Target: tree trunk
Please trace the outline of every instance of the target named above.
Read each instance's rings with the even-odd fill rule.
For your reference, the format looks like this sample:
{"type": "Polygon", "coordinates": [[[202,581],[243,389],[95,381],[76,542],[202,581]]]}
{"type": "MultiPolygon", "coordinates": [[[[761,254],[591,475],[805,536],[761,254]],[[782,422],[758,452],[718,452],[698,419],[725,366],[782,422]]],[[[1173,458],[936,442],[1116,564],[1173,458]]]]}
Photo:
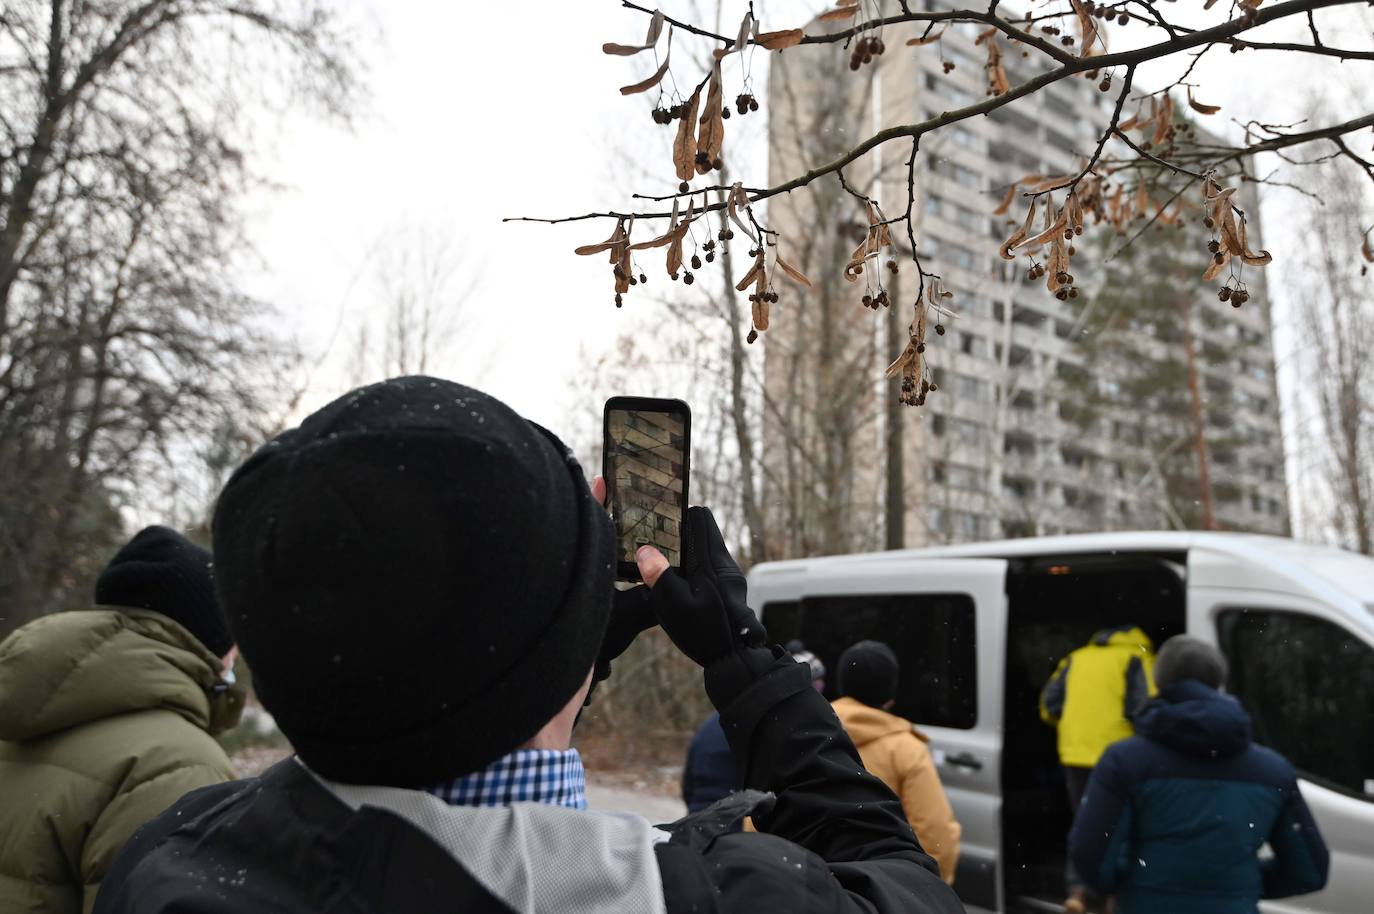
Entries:
{"type": "Polygon", "coordinates": [[[1207,445],[1204,406],[1201,395],[1199,373],[1197,367],[1196,342],[1192,327],[1191,300],[1183,296],[1180,300],[1180,316],[1186,362],[1188,388],[1193,429],[1194,445],[1198,463],[1199,499],[1202,515],[1202,525],[1205,530],[1220,530],[1215,517],[1210,476],[1210,459],[1207,445]]]}
{"type": "MultiPolygon", "coordinates": [[[[723,244],[719,247],[722,263],[724,287],[723,292],[730,345],[730,391],[731,415],[738,452],[742,509],[750,532],[749,549],[750,564],[757,564],[765,560],[766,531],[764,515],[756,486],[756,460],[753,434],[749,424],[748,405],[744,391],[745,345],[741,337],[741,316],[738,298],[734,293],[734,276],[731,245],[723,244]]],[[[722,169],[721,184],[729,185],[727,173],[722,169]]],[[[717,197],[724,203],[724,193],[720,192],[717,197]]]]}
{"type": "MultiPolygon", "coordinates": [[[[885,548],[891,550],[905,548],[905,494],[902,407],[900,399],[901,376],[895,376],[886,382],[885,425],[885,548]]],[[[886,337],[887,365],[897,359],[905,347],[904,330],[902,325],[898,276],[893,276],[888,289],[892,302],[886,313],[886,337]]]]}

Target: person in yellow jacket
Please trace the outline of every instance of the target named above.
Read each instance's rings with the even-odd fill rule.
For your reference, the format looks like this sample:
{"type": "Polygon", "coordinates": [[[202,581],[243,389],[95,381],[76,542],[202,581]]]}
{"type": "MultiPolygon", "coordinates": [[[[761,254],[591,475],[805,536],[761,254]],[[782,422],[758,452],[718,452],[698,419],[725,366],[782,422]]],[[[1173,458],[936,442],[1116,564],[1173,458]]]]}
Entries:
{"type": "MultiPolygon", "coordinates": [[[[1111,744],[1134,735],[1133,717],[1156,692],[1153,680],[1154,644],[1139,626],[1127,625],[1096,632],[1088,643],[1062,658],[1040,694],[1040,716],[1046,723],[1057,728],[1058,755],[1063,768],[1071,812],[1076,815],[1092,769],[1111,744]]],[[[1065,867],[1069,896],[1065,903],[1066,913],[1079,914],[1086,910],[1086,889],[1070,863],[1065,867]]]]}
{"type": "Polygon", "coordinates": [[[888,711],[895,703],[900,670],[897,656],[887,644],[872,640],[855,643],[842,654],[838,663],[838,687],[841,697],[832,703],[836,714],[855,745],[866,769],[884,782],[900,798],[905,814],[923,849],[938,861],[943,881],[953,885],[959,853],[962,828],[955,818],[924,735],[911,722],[888,711]]]}

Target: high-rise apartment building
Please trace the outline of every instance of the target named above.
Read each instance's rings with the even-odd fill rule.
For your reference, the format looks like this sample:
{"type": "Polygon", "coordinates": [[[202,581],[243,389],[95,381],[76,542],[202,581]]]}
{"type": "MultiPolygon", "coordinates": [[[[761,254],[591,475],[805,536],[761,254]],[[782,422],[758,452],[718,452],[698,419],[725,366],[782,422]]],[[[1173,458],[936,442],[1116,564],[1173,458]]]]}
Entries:
{"type": "MultiPolygon", "coordinates": [[[[789,259],[801,261],[817,285],[806,296],[786,295],[766,336],[764,449],[774,554],[839,552],[883,547],[884,501],[894,452],[900,445],[905,545],[1101,530],[1203,526],[1199,466],[1209,470],[1214,518],[1221,529],[1287,533],[1288,510],[1269,311],[1262,269],[1246,268],[1250,302],[1234,309],[1199,279],[1207,258],[1200,212],[1189,228],[1147,232],[1133,252],[1104,263],[1123,240],[1090,225],[1073,262],[1087,301],[1060,301],[1026,275],[1028,261],[1003,262],[996,249],[1012,228],[993,212],[1010,183],[1027,175],[1074,175],[1094,147],[1116,97],[1087,78],[1060,82],[984,116],[957,122],[923,139],[916,162],[915,235],[922,259],[955,293],[956,318],[928,346],[939,390],[920,408],[901,408],[897,436],[889,437],[890,391],[880,379],[893,342],[887,311],[877,315],[860,305],[865,283],[847,284],[840,272],[866,226],[861,203],[829,177],[770,204],[768,217],[789,259]],[[1108,269],[1121,270],[1124,256],[1143,264],[1169,243],[1185,249],[1189,280],[1171,294],[1178,319],[1137,327],[1141,314],[1166,307],[1149,283],[1092,291],[1108,269]],[[1162,364],[1158,391],[1138,391],[1140,374],[1085,335],[1088,326],[1153,336],[1144,351],[1162,364]],[[1205,459],[1200,461],[1194,414],[1205,426],[1205,459]]],[[[770,77],[770,184],[832,159],[882,126],[917,122],[985,98],[985,50],[974,43],[980,27],[959,23],[936,44],[905,47],[916,31],[886,30],[886,53],[855,73],[838,47],[799,46],[775,56],[770,77]]],[[[879,200],[889,219],[905,211],[908,146],[895,141],[844,169],[848,185],[879,200]]],[[[916,271],[908,261],[896,277],[881,269],[899,319],[902,343],[916,293],[916,271]]],[[[1004,45],[1012,85],[1034,76],[1036,63],[1004,45]]],[[[1238,193],[1253,242],[1259,238],[1258,202],[1249,184],[1238,193]]],[[[1185,199],[1201,199],[1196,183],[1184,191],[1185,199]]],[[[1009,215],[1019,220],[1025,205],[1017,201],[1009,215]]]]}

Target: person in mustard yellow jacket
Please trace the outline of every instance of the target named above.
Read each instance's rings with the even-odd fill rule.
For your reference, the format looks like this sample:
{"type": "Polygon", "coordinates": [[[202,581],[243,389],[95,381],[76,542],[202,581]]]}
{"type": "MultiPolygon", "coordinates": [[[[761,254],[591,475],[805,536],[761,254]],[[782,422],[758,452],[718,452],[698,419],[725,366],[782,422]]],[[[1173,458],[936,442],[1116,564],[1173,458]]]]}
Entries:
{"type": "Polygon", "coordinates": [[[895,703],[900,670],[897,657],[888,645],[877,641],[861,641],[848,648],[838,661],[838,687],[841,697],[832,704],[838,717],[857,748],[865,768],[880,779],[900,797],[905,815],[923,849],[937,860],[943,880],[953,885],[960,847],[961,826],[955,818],[924,735],[911,722],[888,711],[895,703]]]}
{"type": "MultiPolygon", "coordinates": [[[[1046,723],[1057,728],[1057,743],[1071,810],[1075,816],[1094,766],[1112,743],[1134,736],[1133,718],[1156,692],[1153,680],[1154,646],[1148,635],[1138,626],[1128,625],[1096,632],[1088,643],[1062,658],[1040,695],[1040,716],[1046,723]]],[[[1070,861],[1065,867],[1069,896],[1065,903],[1066,913],[1079,914],[1086,910],[1086,889],[1070,861]]]]}

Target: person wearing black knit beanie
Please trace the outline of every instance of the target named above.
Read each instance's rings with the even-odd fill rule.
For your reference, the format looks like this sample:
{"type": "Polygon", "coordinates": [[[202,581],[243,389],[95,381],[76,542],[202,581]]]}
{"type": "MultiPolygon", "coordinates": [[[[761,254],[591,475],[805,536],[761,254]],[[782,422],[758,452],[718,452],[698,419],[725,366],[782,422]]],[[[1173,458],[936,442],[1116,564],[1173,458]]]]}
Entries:
{"type": "Polygon", "coordinates": [[[177,622],[217,656],[224,657],[234,645],[216,599],[211,568],[211,554],[178,532],[162,526],[150,526],[141,531],[119,550],[99,576],[95,588],[95,602],[101,605],[153,610],[177,622]]]}
{"type": "Polygon", "coordinates": [[[263,447],[235,472],[218,498],[213,523],[216,582],[230,630],[253,674],[254,686],[297,753],[256,779],[189,795],[141,831],[106,880],[92,914],[222,914],[271,910],[280,914],[342,909],[392,912],[665,911],[682,907],[744,912],[767,905],[855,914],[951,914],[962,909],[907,829],[898,799],[860,766],[857,754],[811,681],[810,670],[773,645],[747,602],[747,583],[708,509],[693,506],[684,514],[681,568],[647,546],[636,557],[644,585],[618,591],[613,531],[600,477],[590,482],[560,439],[485,393],[437,378],[403,377],[358,389],[322,408],[263,447]],[[659,832],[642,816],[587,811],[584,770],[571,735],[593,685],[642,630],[655,624],[699,667],[747,789],[659,832]],[[729,833],[748,814],[769,835],[729,833]],[[224,874],[234,874],[231,890],[212,891],[224,874]]]}
{"type": "Polygon", "coordinates": [[[839,657],[837,686],[841,697],[833,703],[834,710],[859,751],[866,768],[886,783],[901,799],[904,812],[921,845],[938,860],[942,877],[951,885],[954,881],[960,852],[962,827],[955,817],[926,738],[910,721],[890,712],[897,702],[900,668],[898,657],[888,644],[874,640],[862,640],[848,647],[839,657]]]}
{"type": "Polygon", "coordinates": [[[0,845],[0,911],[39,911],[75,914],[89,909],[112,860],[134,831],[188,792],[234,779],[234,768],[214,736],[237,724],[246,689],[227,673],[234,647],[216,603],[209,553],[170,528],[155,526],[142,530],[117,552],[97,580],[94,607],[46,615],[16,630],[0,644],[0,845]]]}

